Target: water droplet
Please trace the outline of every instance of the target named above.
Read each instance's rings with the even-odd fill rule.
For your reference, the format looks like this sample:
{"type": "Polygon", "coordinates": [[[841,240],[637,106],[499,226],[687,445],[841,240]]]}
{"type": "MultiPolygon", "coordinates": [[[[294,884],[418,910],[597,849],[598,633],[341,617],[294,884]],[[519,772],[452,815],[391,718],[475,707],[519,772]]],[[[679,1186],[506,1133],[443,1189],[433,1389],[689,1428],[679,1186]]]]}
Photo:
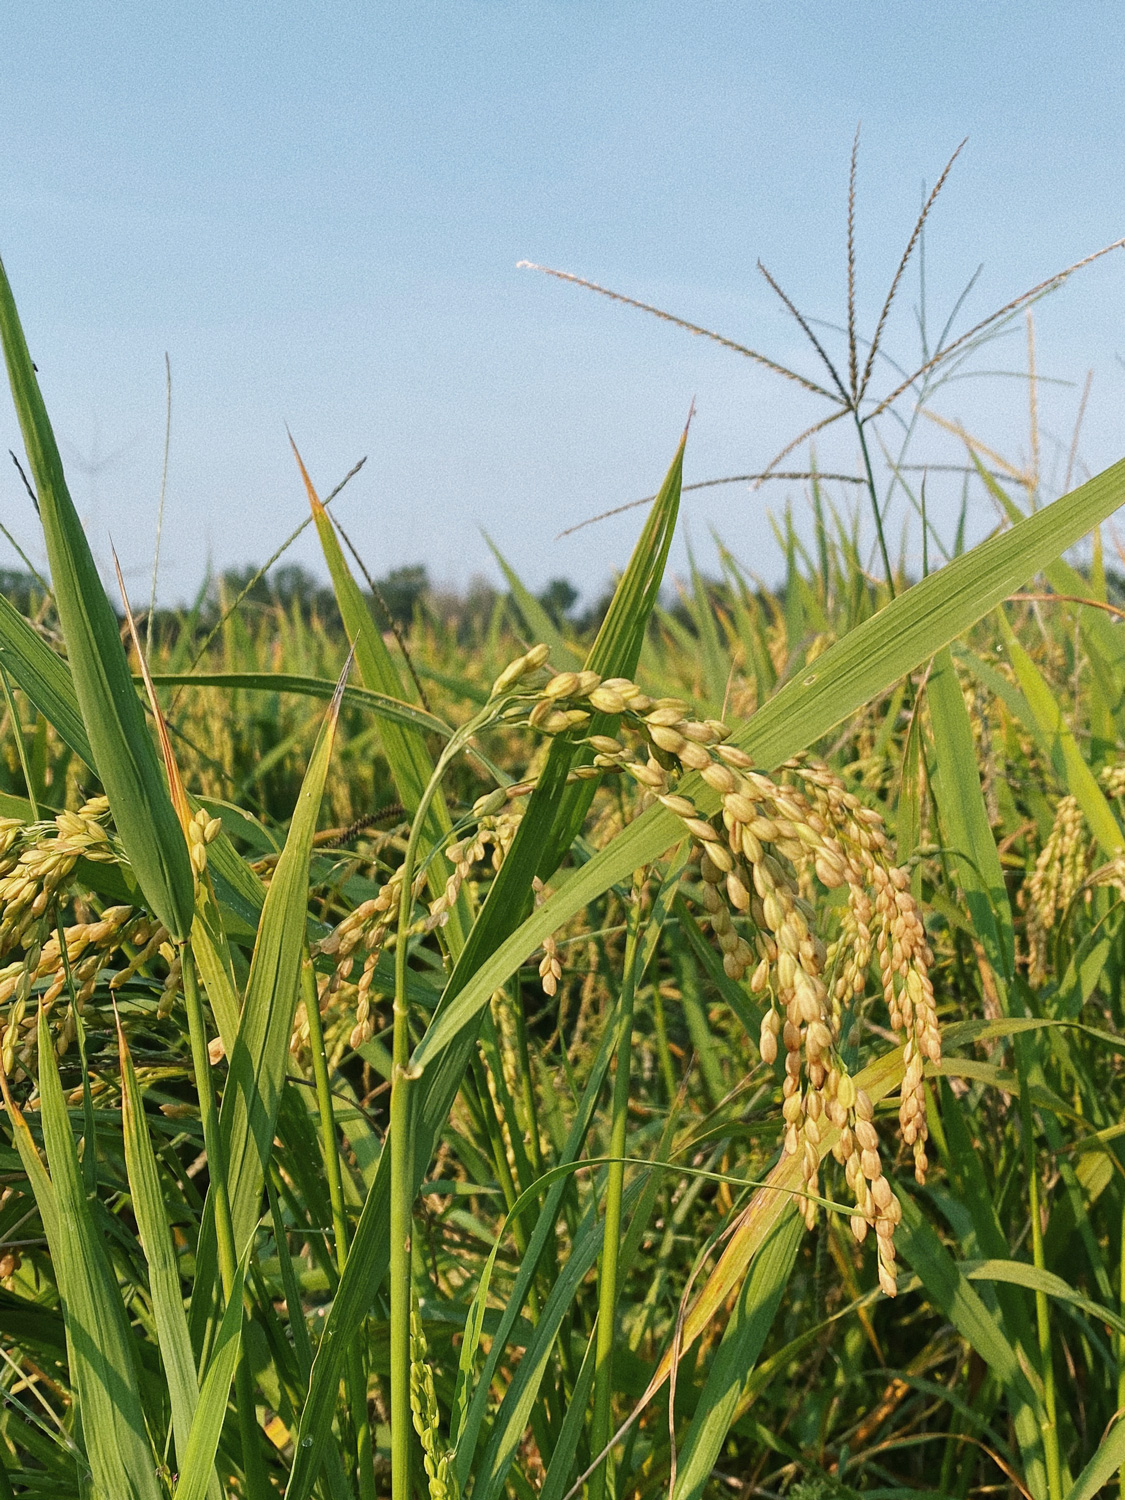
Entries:
{"type": "Polygon", "coordinates": [[[313,1440],[311,1436],[306,1436],[301,1440],[300,1447],[307,1449],[313,1447],[313,1440]]]}

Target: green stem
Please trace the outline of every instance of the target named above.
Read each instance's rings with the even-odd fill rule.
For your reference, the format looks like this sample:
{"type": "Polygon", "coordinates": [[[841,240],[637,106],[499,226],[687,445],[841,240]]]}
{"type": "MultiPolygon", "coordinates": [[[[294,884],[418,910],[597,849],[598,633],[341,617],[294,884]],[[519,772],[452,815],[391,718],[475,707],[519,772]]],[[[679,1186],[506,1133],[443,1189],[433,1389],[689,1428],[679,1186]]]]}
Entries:
{"type": "MultiPolygon", "coordinates": [[[[228,1192],[225,1157],[222,1146],[204,1016],[191,947],[188,941],[181,949],[182,976],[193,1066],[198,1094],[210,1185],[209,1194],[214,1196],[214,1215],[218,1261],[225,1301],[231,1297],[238,1264],[228,1192]]],[[[270,1494],[264,1465],[260,1452],[252,1373],[243,1349],[236,1370],[236,1391],[244,1473],[250,1500],[257,1500],[270,1494]]]]}
{"type": "Polygon", "coordinates": [[[856,412],[855,420],[863,457],[867,482],[882,560],[892,601],[896,596],[893,573],[886,544],[879,504],[863,423],[856,412]]]}
{"type": "MultiPolygon", "coordinates": [[[[302,988],[310,1034],[310,1047],[321,1131],[321,1143],[332,1214],[336,1266],[342,1278],[347,1263],[349,1238],[340,1160],[331,1089],[315,976],[311,963],[306,961],[302,966],[302,988]]],[[[349,1351],[345,1381],[351,1420],[354,1424],[355,1452],[361,1500],[376,1500],[372,1437],[368,1418],[367,1379],[361,1343],[357,1340],[349,1351]]]]}
{"type": "MultiPolygon", "coordinates": [[[[1035,1295],[1040,1370],[1044,1389],[1044,1418],[1042,1432],[1050,1500],[1062,1500],[1063,1489],[1057,1418],[1057,1404],[1053,1365],[1048,1296],[1038,1288],[1035,1295]]],[[[1029,1094],[1029,1072],[1026,1060],[1026,1038],[1020,1037],[1015,1040],[1019,1080],[1021,1124],[1029,1198],[1033,1263],[1039,1270],[1045,1270],[1045,1265],[1032,1109],[1029,1094]]]]}
{"type": "MultiPolygon", "coordinates": [[[[617,1047],[607,1178],[603,1249],[599,1271],[599,1299],[595,1364],[594,1411],[590,1437],[592,1455],[596,1458],[608,1445],[611,1439],[613,1356],[615,1329],[627,1119],[639,918],[638,905],[635,900],[630,913],[624,962],[617,1047]]],[[[598,1466],[590,1481],[590,1500],[602,1500],[606,1492],[608,1461],[598,1466]]]]}

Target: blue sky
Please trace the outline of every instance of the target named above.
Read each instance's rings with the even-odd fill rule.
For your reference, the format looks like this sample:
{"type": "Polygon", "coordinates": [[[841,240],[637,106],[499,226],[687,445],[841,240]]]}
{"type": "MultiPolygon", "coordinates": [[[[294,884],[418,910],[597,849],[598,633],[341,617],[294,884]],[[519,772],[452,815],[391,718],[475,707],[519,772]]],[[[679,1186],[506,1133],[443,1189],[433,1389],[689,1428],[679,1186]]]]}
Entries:
{"type": "MultiPolygon", "coordinates": [[[[369,459],[339,509],[373,573],[418,560],[454,585],[492,569],[484,529],[533,585],[564,573],[593,593],[626,558],[639,523],[637,512],[555,542],[561,527],[656,487],[695,397],[687,480],[755,470],[822,410],[814,399],[724,350],[584,292],[515,268],[523,257],[565,268],[669,309],[816,374],[799,332],[754,268],[760,256],[810,315],[843,316],[847,155],[861,119],[858,244],[860,326],[871,327],[921,198],[962,136],[970,140],[935,211],[926,247],[929,310],[935,319],[983,261],[965,323],[1125,231],[1122,11],[1109,3],[733,3],[503,3],[499,0],[314,5],[73,3],[8,8],[0,76],[0,242],[82,514],[101,558],[112,536],[134,591],[147,596],[163,447],[165,350],[173,371],[173,431],[160,595],[170,601],[190,594],[206,568],[262,560],[306,511],[284,434],[287,422],[325,491],[363,454],[369,459]]],[[[1122,455],[1125,384],[1125,252],[1079,276],[1037,312],[1040,371],[1075,383],[1041,389],[1044,459],[1067,446],[1086,369],[1095,370],[1081,453],[1093,471],[1122,455]]],[[[766,507],[804,503],[800,485],[714,491],[684,499],[685,533],[707,565],[713,531],[766,577],[778,568],[766,507]]],[[[935,404],[1017,459],[1028,455],[1026,386],[1000,377],[951,385],[935,404]]],[[[14,470],[0,466],[0,515],[38,559],[35,522],[14,470]]],[[[887,346],[906,360],[917,347],[914,274],[893,313],[887,346]]],[[[1026,351],[1019,332],[982,359],[981,368],[1021,369],[1026,351]]],[[[824,439],[821,465],[855,471],[855,437],[824,439]]],[[[957,461],[957,448],[934,432],[917,456],[957,461]]],[[[950,529],[953,501],[935,481],[932,504],[950,529]]],[[[992,522],[983,500],[970,517],[977,536],[992,522]]],[[[3,404],[0,439],[15,446],[14,422],[3,404]]],[[[292,556],[316,567],[308,537],[292,556]]]]}

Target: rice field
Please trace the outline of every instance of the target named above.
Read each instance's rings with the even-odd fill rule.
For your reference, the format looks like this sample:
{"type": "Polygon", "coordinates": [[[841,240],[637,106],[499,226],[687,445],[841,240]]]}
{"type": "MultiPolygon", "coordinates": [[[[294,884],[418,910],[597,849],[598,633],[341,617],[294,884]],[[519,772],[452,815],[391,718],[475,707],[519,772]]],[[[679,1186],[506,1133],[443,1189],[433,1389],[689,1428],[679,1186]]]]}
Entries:
{"type": "MultiPolygon", "coordinates": [[[[487,608],[437,609],[423,597],[396,631],[294,449],[332,592],[218,588],[208,607],[145,621],[103,587],[72,503],[8,283],[0,273],[0,331],[53,582],[0,605],[0,1082],[0,1497],[511,1500],[992,1495],[1088,1500],[1125,1481],[1125,643],[1121,578],[1106,521],[1125,500],[1125,462],[1052,498],[1040,478],[965,434],[965,494],[996,506],[997,526],[975,549],[937,531],[920,503],[924,575],[892,562],[869,462],[877,551],[869,561],[857,492],[809,474],[814,536],[780,522],[787,576],[770,589],[721,552],[721,577],[690,576],[672,599],[666,564],[680,509],[685,433],[602,617],[581,629],[546,608],[513,572],[487,608]]],[[[872,406],[849,303],[850,365],[830,399],[866,443],[872,406]]],[[[942,349],[903,391],[924,409],[942,349]]]]}

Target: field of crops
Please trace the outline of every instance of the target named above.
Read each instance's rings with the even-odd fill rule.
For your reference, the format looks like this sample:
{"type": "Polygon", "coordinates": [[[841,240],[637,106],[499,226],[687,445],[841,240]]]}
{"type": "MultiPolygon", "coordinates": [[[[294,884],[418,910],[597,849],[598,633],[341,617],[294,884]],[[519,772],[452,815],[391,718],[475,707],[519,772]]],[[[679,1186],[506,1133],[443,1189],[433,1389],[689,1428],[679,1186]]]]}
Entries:
{"type": "MultiPolygon", "coordinates": [[[[1039,476],[965,439],[965,502],[994,508],[995,531],[973,550],[928,526],[923,577],[861,548],[857,491],[810,481],[813,545],[782,525],[788,576],[771,591],[723,553],[721,578],[691,577],[674,596],[665,567],[681,501],[682,442],[601,620],[573,627],[514,577],[487,609],[418,606],[396,632],[296,456],[333,590],[312,600],[221,588],[204,610],[138,621],[104,591],[68,491],[7,282],[0,274],[0,328],[53,581],[0,608],[0,994],[5,1115],[0,1132],[0,1498],[394,1500],[881,1496],[1005,1496],[1089,1500],[1125,1476],[1125,614],[1107,520],[1125,500],[1125,462],[1052,500],[1039,476]],[[1092,534],[1079,569],[1063,557],[1092,534]]],[[[842,411],[865,434],[855,359],[842,411]]]]}

